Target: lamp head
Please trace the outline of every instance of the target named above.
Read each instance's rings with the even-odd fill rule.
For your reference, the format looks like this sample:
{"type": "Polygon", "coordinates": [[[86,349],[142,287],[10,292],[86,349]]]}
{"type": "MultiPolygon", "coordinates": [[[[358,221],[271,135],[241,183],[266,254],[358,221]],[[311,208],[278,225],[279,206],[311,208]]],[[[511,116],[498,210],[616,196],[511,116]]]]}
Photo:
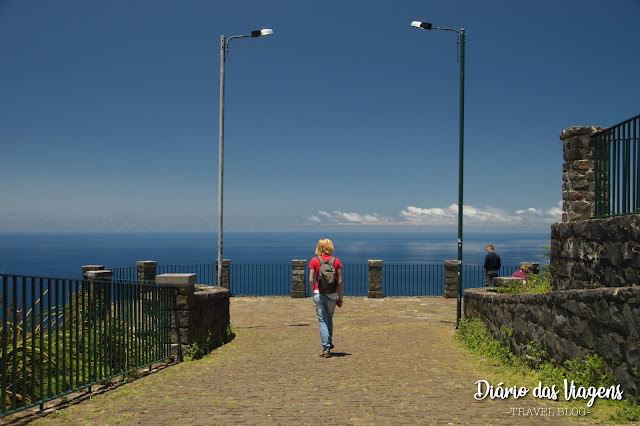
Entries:
{"type": "Polygon", "coordinates": [[[416,27],[417,28],[431,30],[432,28],[432,24],[430,23],[423,22],[417,21],[413,21],[411,24],[412,27],[416,27]]]}
{"type": "Polygon", "coordinates": [[[262,29],[260,30],[256,30],[251,32],[251,37],[261,37],[266,36],[273,35],[273,30],[271,29],[262,29]]]}

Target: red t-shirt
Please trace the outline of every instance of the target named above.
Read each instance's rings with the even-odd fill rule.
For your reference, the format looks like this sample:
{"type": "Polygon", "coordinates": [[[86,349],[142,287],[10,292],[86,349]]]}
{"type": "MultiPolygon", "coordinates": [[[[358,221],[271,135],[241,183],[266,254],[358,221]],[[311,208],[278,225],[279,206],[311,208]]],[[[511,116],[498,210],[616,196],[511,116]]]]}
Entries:
{"type": "MultiPolygon", "coordinates": [[[[318,289],[318,272],[320,268],[320,262],[317,256],[310,261],[309,265],[309,269],[314,270],[315,278],[314,291],[318,289]]],[[[341,261],[337,258],[335,258],[334,266],[336,270],[341,269],[342,267],[341,261]]],[[[321,255],[322,259],[326,261],[330,260],[332,256],[330,255],[321,255]]]]}

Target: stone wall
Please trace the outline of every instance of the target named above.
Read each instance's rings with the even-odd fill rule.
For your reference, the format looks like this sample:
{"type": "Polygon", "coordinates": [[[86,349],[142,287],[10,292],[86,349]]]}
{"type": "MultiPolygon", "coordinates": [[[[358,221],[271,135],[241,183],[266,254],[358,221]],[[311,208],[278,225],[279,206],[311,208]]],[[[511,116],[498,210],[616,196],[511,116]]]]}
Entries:
{"type": "Polygon", "coordinates": [[[605,128],[599,127],[573,126],[561,132],[560,137],[563,144],[563,180],[562,193],[563,207],[562,222],[572,222],[578,220],[586,220],[593,217],[595,197],[595,144],[591,136],[605,128]]]}
{"type": "Polygon", "coordinates": [[[292,268],[292,285],[291,298],[306,298],[306,289],[307,285],[306,278],[306,260],[291,260],[292,268]]]}
{"type": "Polygon", "coordinates": [[[640,284],[640,215],[619,216],[605,219],[590,219],[594,216],[595,196],[595,145],[592,135],[604,129],[600,127],[571,127],[559,134],[563,145],[563,181],[562,194],[563,204],[562,223],[553,224],[551,228],[551,253],[550,266],[552,277],[552,286],[554,290],[562,290],[582,288],[591,288],[599,286],[616,287],[640,284]]]}
{"type": "Polygon", "coordinates": [[[640,215],[627,215],[603,219],[595,219],[553,224],[551,228],[551,250],[550,269],[552,277],[552,286],[554,290],[559,290],[601,287],[617,287],[633,285],[640,285],[640,215]]]}
{"type": "Polygon", "coordinates": [[[368,298],[383,298],[383,279],[382,275],[383,261],[381,260],[368,260],[368,298]]]}
{"type": "Polygon", "coordinates": [[[513,329],[511,345],[515,353],[520,354],[526,345],[532,342],[540,343],[549,356],[558,363],[596,353],[604,359],[627,394],[634,395],[638,384],[633,377],[631,369],[640,366],[640,286],[629,287],[558,291],[540,294],[503,294],[491,292],[484,288],[471,289],[464,291],[464,318],[480,318],[497,338],[502,328],[513,329]]]}
{"type": "Polygon", "coordinates": [[[190,344],[196,344],[203,348],[212,348],[217,341],[226,333],[230,325],[229,290],[221,287],[195,284],[197,274],[161,274],[156,277],[156,284],[160,286],[173,287],[172,307],[171,346],[172,352],[181,362],[190,344]]]}
{"type": "Polygon", "coordinates": [[[457,286],[458,280],[458,260],[445,260],[444,263],[445,276],[444,287],[444,298],[457,298],[458,294],[458,290],[457,286]]]}
{"type": "Polygon", "coordinates": [[[640,260],[640,215],[629,215],[593,220],[595,201],[595,157],[593,135],[603,129],[598,127],[570,127],[561,133],[564,159],[562,195],[563,205],[562,222],[551,225],[551,252],[550,265],[552,292],[541,294],[498,294],[481,288],[464,291],[464,317],[481,319],[497,337],[502,328],[513,329],[512,350],[520,354],[528,343],[539,342],[549,356],[558,363],[596,353],[605,360],[626,392],[634,394],[639,385],[632,375],[631,369],[640,365],[640,260]]]}

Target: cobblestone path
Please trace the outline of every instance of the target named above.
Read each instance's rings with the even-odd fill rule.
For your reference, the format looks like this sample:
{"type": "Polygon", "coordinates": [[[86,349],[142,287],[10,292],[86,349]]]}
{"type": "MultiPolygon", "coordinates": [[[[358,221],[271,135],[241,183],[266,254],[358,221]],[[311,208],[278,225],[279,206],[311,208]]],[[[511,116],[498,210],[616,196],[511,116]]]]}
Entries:
{"type": "Polygon", "coordinates": [[[474,355],[470,355],[454,341],[456,299],[432,298],[346,298],[344,306],[335,310],[334,357],[327,359],[319,357],[321,350],[317,320],[311,299],[293,299],[285,297],[238,297],[231,300],[232,327],[237,337],[202,360],[177,364],[57,410],[43,418],[30,419],[36,424],[143,424],[147,425],[326,424],[539,424],[567,422],[569,418],[558,416],[557,403],[548,410],[553,416],[517,416],[518,410],[550,407],[549,403],[532,398],[500,400],[475,400],[476,380],[492,378],[498,380],[503,372],[474,355]]]}

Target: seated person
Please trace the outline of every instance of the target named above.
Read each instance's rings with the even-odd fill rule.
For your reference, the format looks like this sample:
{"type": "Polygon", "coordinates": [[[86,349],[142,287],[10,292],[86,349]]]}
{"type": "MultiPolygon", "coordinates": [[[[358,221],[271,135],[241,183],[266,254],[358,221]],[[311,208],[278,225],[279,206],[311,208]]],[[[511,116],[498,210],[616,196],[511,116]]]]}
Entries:
{"type": "Polygon", "coordinates": [[[527,280],[527,275],[526,275],[529,271],[527,266],[526,265],[522,265],[519,270],[513,273],[512,277],[522,278],[523,280],[523,285],[526,284],[527,280]]]}

